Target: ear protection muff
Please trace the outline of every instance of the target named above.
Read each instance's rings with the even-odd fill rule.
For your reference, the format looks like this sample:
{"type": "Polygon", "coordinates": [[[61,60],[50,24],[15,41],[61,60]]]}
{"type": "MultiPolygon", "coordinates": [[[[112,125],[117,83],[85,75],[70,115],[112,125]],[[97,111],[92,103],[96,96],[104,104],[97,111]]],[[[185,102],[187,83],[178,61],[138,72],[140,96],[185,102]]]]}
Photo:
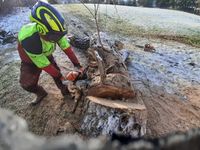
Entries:
{"type": "Polygon", "coordinates": [[[46,35],[48,31],[46,31],[44,26],[38,23],[37,22],[36,27],[38,32],[42,35],[46,35]]]}

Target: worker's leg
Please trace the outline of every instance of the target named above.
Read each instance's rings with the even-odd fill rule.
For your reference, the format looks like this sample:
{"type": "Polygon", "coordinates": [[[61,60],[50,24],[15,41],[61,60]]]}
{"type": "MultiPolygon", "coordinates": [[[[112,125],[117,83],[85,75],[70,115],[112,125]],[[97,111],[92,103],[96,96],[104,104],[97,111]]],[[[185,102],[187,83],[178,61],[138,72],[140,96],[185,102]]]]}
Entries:
{"type": "Polygon", "coordinates": [[[21,65],[20,74],[21,72],[20,77],[20,84],[22,88],[29,92],[33,93],[37,95],[37,98],[30,103],[34,105],[40,102],[43,98],[47,96],[47,92],[42,88],[44,87],[38,86],[38,83],[39,77],[41,73],[41,69],[37,68],[34,64],[23,63],[22,61],[21,65]]]}

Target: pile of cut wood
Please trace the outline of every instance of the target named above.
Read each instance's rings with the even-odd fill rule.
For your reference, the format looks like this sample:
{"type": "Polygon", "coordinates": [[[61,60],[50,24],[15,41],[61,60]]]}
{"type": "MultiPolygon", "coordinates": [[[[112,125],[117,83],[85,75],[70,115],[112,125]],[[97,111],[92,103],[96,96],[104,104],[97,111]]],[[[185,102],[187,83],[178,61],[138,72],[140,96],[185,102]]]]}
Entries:
{"type": "Polygon", "coordinates": [[[0,44],[5,45],[5,44],[12,43],[16,41],[16,35],[14,33],[8,32],[5,31],[0,29],[0,44]]]}

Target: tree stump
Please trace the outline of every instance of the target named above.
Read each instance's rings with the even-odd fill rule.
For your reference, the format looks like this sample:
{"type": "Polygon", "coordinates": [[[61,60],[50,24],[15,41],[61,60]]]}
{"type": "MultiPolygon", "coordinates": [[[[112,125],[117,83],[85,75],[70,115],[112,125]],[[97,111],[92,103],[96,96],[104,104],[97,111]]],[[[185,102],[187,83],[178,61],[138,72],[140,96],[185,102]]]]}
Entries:
{"type": "Polygon", "coordinates": [[[146,108],[141,100],[139,105],[139,103],[127,102],[116,100],[115,101],[103,98],[99,98],[91,96],[87,96],[86,99],[87,105],[85,105],[85,115],[81,128],[84,133],[88,136],[108,135],[112,135],[112,133],[119,133],[127,135],[131,135],[133,137],[139,137],[145,135],[146,131],[147,116],[146,109],[146,108]]]}

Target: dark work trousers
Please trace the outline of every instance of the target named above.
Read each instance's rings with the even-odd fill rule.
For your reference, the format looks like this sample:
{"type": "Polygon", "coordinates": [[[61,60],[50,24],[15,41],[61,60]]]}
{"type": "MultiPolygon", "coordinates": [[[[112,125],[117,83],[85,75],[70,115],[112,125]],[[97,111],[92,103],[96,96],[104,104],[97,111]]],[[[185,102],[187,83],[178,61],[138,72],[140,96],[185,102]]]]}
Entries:
{"type": "MultiPolygon", "coordinates": [[[[40,75],[42,71],[42,70],[32,63],[21,62],[21,67],[20,72],[21,70],[20,79],[20,83],[21,87],[27,91],[37,94],[39,91],[43,89],[42,87],[38,86],[38,82],[40,75]]],[[[58,78],[54,78],[53,76],[54,81],[57,86],[61,91],[67,88],[63,85],[61,80],[58,78]]],[[[48,57],[49,61],[54,65],[54,67],[60,71],[60,70],[55,61],[52,55],[48,57]]]]}

